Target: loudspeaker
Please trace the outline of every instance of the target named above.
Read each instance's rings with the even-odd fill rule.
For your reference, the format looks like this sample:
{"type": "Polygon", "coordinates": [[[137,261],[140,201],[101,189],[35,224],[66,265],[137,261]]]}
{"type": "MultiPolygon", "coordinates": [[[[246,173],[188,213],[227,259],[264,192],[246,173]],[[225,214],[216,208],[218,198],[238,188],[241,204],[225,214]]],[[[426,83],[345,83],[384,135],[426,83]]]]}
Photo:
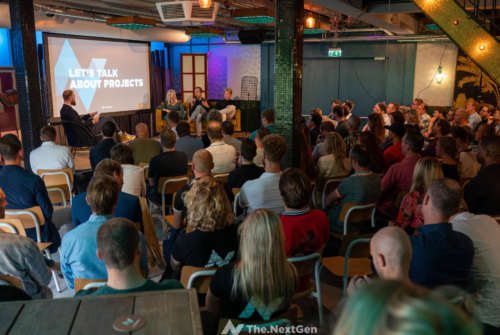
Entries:
{"type": "Polygon", "coordinates": [[[242,45],[243,44],[262,44],[264,39],[264,35],[263,31],[259,30],[240,30],[238,34],[238,37],[242,45]]]}

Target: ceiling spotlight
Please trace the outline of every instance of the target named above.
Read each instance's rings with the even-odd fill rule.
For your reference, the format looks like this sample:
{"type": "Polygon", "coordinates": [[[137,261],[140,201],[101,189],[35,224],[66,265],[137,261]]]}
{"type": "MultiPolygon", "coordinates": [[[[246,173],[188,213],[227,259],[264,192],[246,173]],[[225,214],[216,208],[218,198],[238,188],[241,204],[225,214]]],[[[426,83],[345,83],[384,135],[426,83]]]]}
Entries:
{"type": "Polygon", "coordinates": [[[454,26],[455,25],[458,25],[460,23],[458,22],[460,21],[457,20],[453,21],[454,26]]]}
{"type": "Polygon", "coordinates": [[[479,48],[480,50],[484,50],[485,48],[485,46],[484,45],[480,45],[479,48]]]}

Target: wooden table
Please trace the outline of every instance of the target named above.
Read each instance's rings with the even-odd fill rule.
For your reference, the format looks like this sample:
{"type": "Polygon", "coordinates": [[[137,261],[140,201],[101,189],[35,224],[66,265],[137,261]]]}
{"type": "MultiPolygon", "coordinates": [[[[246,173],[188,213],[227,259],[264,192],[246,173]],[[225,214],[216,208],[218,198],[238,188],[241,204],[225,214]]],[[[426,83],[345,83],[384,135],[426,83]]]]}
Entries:
{"type": "Polygon", "coordinates": [[[93,335],[106,334],[124,334],[113,329],[113,323],[118,317],[131,314],[144,316],[146,320],[146,326],[129,334],[137,335],[142,334],[203,335],[197,296],[195,289],[184,290],[156,291],[126,294],[82,297],[63,299],[10,302],[0,303],[0,334],[45,334],[49,335],[72,334],[89,334],[93,335]]]}

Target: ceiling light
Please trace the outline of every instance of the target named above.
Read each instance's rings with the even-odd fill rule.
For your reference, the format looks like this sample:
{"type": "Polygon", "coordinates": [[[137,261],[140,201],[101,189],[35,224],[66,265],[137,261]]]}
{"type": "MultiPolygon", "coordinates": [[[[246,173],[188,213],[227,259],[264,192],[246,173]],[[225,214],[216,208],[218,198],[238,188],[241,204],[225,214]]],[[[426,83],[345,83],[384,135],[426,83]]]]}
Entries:
{"type": "Polygon", "coordinates": [[[199,0],[199,4],[201,8],[210,8],[211,6],[212,0],[199,0]]]}
{"type": "Polygon", "coordinates": [[[485,46],[484,45],[480,45],[479,48],[480,50],[484,50],[485,48],[485,46]]]}
{"type": "Polygon", "coordinates": [[[311,29],[315,28],[315,20],[312,16],[312,13],[310,13],[308,18],[306,20],[305,28],[311,29]]]}
{"type": "Polygon", "coordinates": [[[458,22],[460,21],[457,20],[453,21],[454,26],[455,25],[458,25],[460,23],[458,22]]]}
{"type": "Polygon", "coordinates": [[[190,36],[192,37],[203,38],[207,38],[220,37],[225,33],[222,31],[217,29],[211,28],[187,28],[185,33],[190,36]]]}
{"type": "Polygon", "coordinates": [[[248,23],[258,24],[262,24],[271,22],[275,22],[275,14],[265,7],[259,7],[261,8],[245,9],[238,9],[234,10],[233,18],[238,21],[248,23]]]}
{"type": "Polygon", "coordinates": [[[156,20],[152,19],[141,18],[141,17],[130,16],[128,17],[120,17],[107,19],[106,24],[110,26],[124,29],[135,30],[151,28],[156,26],[156,20]]]}

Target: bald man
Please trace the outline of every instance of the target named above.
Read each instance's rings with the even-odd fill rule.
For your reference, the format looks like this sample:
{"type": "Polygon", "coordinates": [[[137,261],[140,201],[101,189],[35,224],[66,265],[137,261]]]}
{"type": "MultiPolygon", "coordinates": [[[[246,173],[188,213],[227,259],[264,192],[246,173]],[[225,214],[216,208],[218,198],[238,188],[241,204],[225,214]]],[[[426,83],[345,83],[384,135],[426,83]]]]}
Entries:
{"type": "Polygon", "coordinates": [[[154,157],[163,153],[163,149],[161,143],[149,137],[149,131],[147,125],[143,123],[141,123],[136,126],[136,139],[130,142],[129,146],[132,150],[133,154],[133,158],[134,164],[138,166],[141,163],[145,163],[149,164],[150,160],[154,157]]]}
{"type": "Polygon", "coordinates": [[[468,127],[468,123],[469,113],[464,109],[460,109],[456,111],[454,116],[453,117],[453,121],[454,125],[464,127],[468,127]]]}

